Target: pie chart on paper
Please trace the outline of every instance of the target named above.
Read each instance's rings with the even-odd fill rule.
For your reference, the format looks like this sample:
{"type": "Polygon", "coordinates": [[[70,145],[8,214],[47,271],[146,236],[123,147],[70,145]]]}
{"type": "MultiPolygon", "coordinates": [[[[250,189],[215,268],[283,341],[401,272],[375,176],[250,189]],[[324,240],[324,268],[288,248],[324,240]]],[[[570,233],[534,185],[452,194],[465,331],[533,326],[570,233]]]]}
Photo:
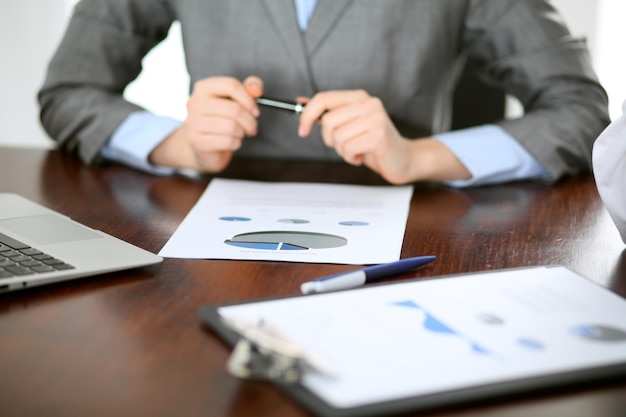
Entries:
{"type": "Polygon", "coordinates": [[[230,239],[225,240],[224,243],[228,245],[244,248],[262,250],[271,250],[286,251],[316,249],[324,249],[335,248],[347,245],[348,242],[346,238],[336,235],[312,232],[296,231],[258,231],[239,234],[234,236],[230,239]]]}

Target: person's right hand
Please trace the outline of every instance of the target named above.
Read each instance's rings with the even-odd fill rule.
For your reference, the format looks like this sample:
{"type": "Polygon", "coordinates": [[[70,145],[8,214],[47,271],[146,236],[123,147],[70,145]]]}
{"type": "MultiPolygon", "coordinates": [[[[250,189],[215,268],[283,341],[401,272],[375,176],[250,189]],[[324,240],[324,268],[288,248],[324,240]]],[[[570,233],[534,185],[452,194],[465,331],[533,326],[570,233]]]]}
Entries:
{"type": "Polygon", "coordinates": [[[150,162],[156,165],[192,169],[200,172],[213,173],[223,170],[230,162],[235,151],[240,148],[244,138],[256,136],[258,127],[257,122],[259,111],[255,99],[263,94],[263,84],[261,79],[255,76],[250,76],[242,82],[232,77],[212,77],[201,80],[196,83],[187,104],[188,115],[183,124],[160,143],[151,153],[149,157],[150,162]]]}

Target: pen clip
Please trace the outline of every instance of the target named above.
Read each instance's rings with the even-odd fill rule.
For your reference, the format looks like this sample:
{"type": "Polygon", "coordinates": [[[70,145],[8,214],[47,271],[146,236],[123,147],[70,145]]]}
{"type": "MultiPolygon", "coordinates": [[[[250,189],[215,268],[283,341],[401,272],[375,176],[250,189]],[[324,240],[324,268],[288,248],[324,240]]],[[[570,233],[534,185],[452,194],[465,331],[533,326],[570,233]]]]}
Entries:
{"type": "Polygon", "coordinates": [[[227,369],[234,376],[244,379],[252,379],[269,380],[291,384],[299,382],[305,372],[312,371],[332,377],[332,372],[317,359],[308,354],[284,335],[273,325],[266,320],[261,320],[255,325],[234,318],[222,318],[225,325],[241,336],[227,362],[227,369]]]}

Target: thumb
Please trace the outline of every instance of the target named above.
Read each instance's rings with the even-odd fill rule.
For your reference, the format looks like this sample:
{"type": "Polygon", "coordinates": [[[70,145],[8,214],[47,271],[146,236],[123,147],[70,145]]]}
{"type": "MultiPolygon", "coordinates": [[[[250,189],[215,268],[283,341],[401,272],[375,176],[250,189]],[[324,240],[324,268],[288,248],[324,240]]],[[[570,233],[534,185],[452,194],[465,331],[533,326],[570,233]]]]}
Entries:
{"type": "Polygon", "coordinates": [[[244,87],[249,95],[255,98],[261,97],[263,94],[263,82],[258,76],[251,75],[246,78],[243,82],[244,87]]]}

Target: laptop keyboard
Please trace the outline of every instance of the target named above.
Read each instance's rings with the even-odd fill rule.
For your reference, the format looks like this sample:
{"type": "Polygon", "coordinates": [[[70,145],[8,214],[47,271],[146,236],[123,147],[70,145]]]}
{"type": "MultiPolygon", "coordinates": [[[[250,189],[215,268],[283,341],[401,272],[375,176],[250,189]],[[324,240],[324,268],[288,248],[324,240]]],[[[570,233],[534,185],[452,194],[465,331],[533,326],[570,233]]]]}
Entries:
{"type": "Polygon", "coordinates": [[[73,269],[74,267],[60,260],[42,252],[0,232],[0,279],[62,270],[73,269]]]}

